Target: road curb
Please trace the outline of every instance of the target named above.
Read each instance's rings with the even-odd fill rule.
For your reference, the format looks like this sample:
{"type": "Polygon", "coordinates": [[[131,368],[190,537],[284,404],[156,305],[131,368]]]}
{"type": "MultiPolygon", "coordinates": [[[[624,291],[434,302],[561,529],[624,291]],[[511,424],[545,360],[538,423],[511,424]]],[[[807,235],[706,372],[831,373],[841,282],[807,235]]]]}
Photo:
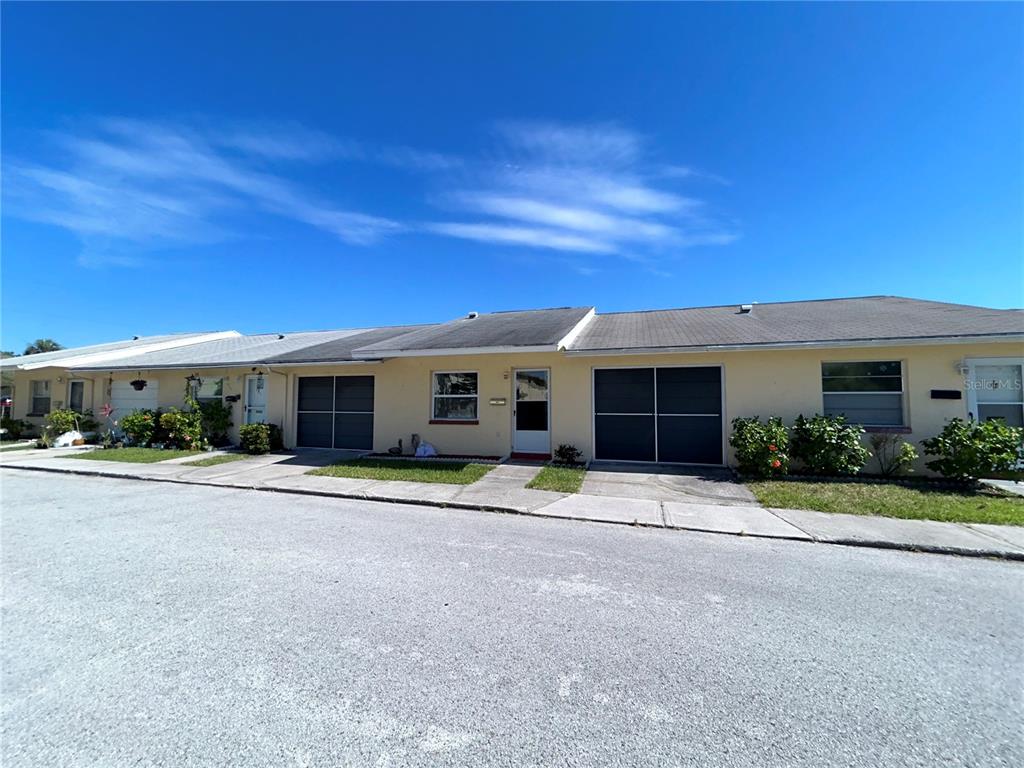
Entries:
{"type": "Polygon", "coordinates": [[[391,503],[430,507],[499,513],[559,520],[599,523],[637,528],[686,531],[737,537],[889,550],[967,557],[996,559],[1024,562],[1024,553],[1005,550],[985,550],[929,545],[909,544],[880,540],[840,538],[821,538],[807,532],[809,539],[784,536],[715,530],[686,526],[670,526],[664,522],[658,525],[633,521],[628,522],[603,519],[545,514],[542,507],[535,511],[530,511],[496,505],[450,501],[438,501],[380,496],[369,496],[364,494],[254,485],[239,483],[221,483],[198,480],[154,476],[150,477],[119,472],[18,465],[0,465],[4,469],[152,482],[288,494],[384,503],[391,503]]]}

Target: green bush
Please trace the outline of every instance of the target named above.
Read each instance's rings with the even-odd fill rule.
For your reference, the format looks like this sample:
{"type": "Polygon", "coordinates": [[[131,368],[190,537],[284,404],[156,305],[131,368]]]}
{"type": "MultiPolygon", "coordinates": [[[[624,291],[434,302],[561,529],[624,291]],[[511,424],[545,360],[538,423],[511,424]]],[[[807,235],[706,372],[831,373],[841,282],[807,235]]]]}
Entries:
{"type": "Polygon", "coordinates": [[[231,417],[232,413],[230,406],[218,401],[209,401],[198,404],[201,415],[203,435],[205,439],[215,446],[222,446],[228,444],[228,430],[232,425],[231,417]]]}
{"type": "Polygon", "coordinates": [[[270,436],[270,425],[263,423],[244,424],[239,429],[241,448],[250,454],[264,454],[269,453],[271,449],[270,436]]]}
{"type": "Polygon", "coordinates": [[[100,425],[99,421],[95,417],[93,411],[89,409],[78,415],[77,424],[78,422],[78,430],[82,432],[92,432],[98,429],[100,425]]]}
{"type": "Polygon", "coordinates": [[[1024,430],[1008,426],[1002,420],[989,420],[981,423],[954,418],[948,422],[940,434],[921,443],[926,454],[940,457],[926,463],[928,468],[946,477],[959,480],[970,480],[1001,472],[1008,472],[1015,469],[1024,452],[1024,430]]]}
{"type": "Polygon", "coordinates": [[[569,444],[561,444],[554,450],[554,457],[555,463],[569,465],[573,465],[579,463],[583,453],[573,445],[569,444]]]}
{"type": "Polygon", "coordinates": [[[863,468],[871,454],[861,443],[861,438],[865,431],[860,426],[848,423],[844,416],[828,416],[816,415],[811,420],[799,415],[792,429],[791,452],[793,457],[799,459],[810,472],[820,475],[854,475],[863,468]]]}
{"type": "Polygon", "coordinates": [[[201,413],[197,411],[182,411],[176,408],[172,408],[159,416],[160,429],[166,433],[166,442],[173,446],[181,449],[198,450],[203,446],[203,434],[201,413]]]}
{"type": "Polygon", "coordinates": [[[870,436],[870,443],[874,451],[875,458],[878,465],[880,474],[886,477],[894,476],[905,472],[912,472],[912,466],[918,457],[918,452],[911,444],[902,440],[897,434],[889,433],[877,433],[870,436]]]}
{"type": "Polygon", "coordinates": [[[0,421],[0,427],[7,431],[5,435],[7,439],[14,440],[20,439],[23,435],[28,436],[34,431],[35,427],[32,423],[25,420],[15,419],[5,415],[0,421]]]}
{"type": "Polygon", "coordinates": [[[739,470],[744,474],[762,478],[787,474],[789,467],[789,433],[779,417],[771,417],[767,423],[762,423],[759,416],[749,418],[735,418],[732,423],[732,432],[729,442],[734,449],[739,470]]]}
{"type": "Polygon", "coordinates": [[[151,442],[157,425],[157,416],[151,409],[140,409],[122,416],[118,425],[132,445],[145,446],[151,442]]]}
{"type": "Polygon", "coordinates": [[[44,423],[46,432],[53,437],[58,437],[63,434],[78,429],[78,414],[74,411],[70,409],[58,409],[50,411],[45,418],[44,423]]]}

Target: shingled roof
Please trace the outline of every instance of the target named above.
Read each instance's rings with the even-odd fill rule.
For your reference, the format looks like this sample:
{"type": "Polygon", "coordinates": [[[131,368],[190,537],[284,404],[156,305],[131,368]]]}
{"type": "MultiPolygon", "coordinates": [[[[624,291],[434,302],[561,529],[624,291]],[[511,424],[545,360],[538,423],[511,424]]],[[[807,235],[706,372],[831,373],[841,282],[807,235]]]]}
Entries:
{"type": "Polygon", "coordinates": [[[210,368],[253,365],[325,364],[376,360],[401,356],[555,350],[562,347],[570,354],[635,353],[646,351],[717,349],[748,349],[810,345],[869,344],[940,340],[1003,339],[1024,341],[1024,309],[1004,310],[887,296],[841,299],[740,305],[614,313],[595,315],[589,306],[472,314],[446,323],[244,336],[233,331],[148,337],[3,360],[3,367],[28,369],[55,366],[81,371],[210,368]]]}
{"type": "Polygon", "coordinates": [[[354,354],[358,357],[384,357],[398,354],[433,353],[443,350],[456,350],[500,348],[505,349],[547,347],[553,348],[575,329],[577,325],[593,311],[592,306],[488,313],[484,314],[471,313],[465,317],[413,331],[355,349],[354,354]]]}
{"type": "Polygon", "coordinates": [[[887,296],[755,304],[747,311],[737,305],[600,314],[589,323],[569,347],[572,352],[623,351],[843,343],[983,337],[1011,337],[1024,335],[1024,310],[1014,309],[1004,310],[887,296]]]}

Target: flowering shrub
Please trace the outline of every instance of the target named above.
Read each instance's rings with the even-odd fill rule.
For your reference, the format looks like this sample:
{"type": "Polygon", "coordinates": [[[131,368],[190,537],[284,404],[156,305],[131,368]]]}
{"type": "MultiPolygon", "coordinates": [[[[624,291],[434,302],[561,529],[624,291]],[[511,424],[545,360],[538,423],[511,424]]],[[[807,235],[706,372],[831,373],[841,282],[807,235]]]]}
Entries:
{"type": "Polygon", "coordinates": [[[787,474],[789,466],[789,438],[787,430],[780,418],[776,417],[770,418],[767,423],[762,423],[759,417],[737,418],[732,421],[732,434],[729,441],[735,452],[740,472],[757,477],[768,477],[787,474]]]}
{"type": "Polygon", "coordinates": [[[182,411],[176,408],[172,408],[160,416],[160,426],[165,435],[165,440],[173,446],[183,449],[197,450],[203,447],[202,419],[199,411],[182,411]]]}
{"type": "Polygon", "coordinates": [[[242,425],[239,430],[240,436],[240,441],[242,449],[251,454],[264,454],[269,453],[271,449],[270,440],[270,425],[263,423],[256,423],[242,425]]]}
{"type": "Polygon", "coordinates": [[[157,425],[156,415],[153,411],[146,409],[131,412],[121,417],[119,425],[121,430],[132,444],[143,446],[148,445],[152,438],[157,425]]]}
{"type": "Polygon", "coordinates": [[[1002,420],[990,420],[981,423],[954,418],[948,422],[940,434],[921,443],[926,454],[940,457],[926,463],[927,467],[947,477],[960,480],[969,480],[1000,472],[1007,472],[1015,469],[1024,454],[1024,429],[1007,426],[1002,420]]]}
{"type": "Polygon", "coordinates": [[[799,415],[793,426],[791,448],[793,457],[799,459],[813,474],[828,475],[853,475],[860,471],[872,454],[861,443],[861,437],[865,432],[862,427],[848,423],[844,416],[828,416],[816,415],[811,420],[799,415]]]}

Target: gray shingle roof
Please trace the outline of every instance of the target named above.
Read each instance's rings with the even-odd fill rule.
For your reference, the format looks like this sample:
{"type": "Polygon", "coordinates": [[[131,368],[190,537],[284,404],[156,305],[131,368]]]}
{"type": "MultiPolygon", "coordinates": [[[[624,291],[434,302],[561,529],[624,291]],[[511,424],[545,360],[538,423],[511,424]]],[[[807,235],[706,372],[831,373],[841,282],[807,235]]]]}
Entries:
{"type": "Polygon", "coordinates": [[[356,350],[357,355],[371,355],[422,350],[428,351],[450,349],[501,347],[526,347],[554,345],[568,334],[592,308],[587,307],[515,311],[480,314],[472,318],[466,317],[402,334],[387,340],[366,345],[356,350]]]}
{"type": "Polygon", "coordinates": [[[268,358],[361,333],[360,329],[348,330],[249,335],[214,340],[185,347],[150,352],[127,358],[113,360],[106,364],[100,363],[73,367],[81,370],[123,370],[192,367],[215,367],[264,363],[268,358]]]}
{"type": "Polygon", "coordinates": [[[676,348],[741,345],[745,346],[865,341],[1024,334],[1024,310],[1003,310],[886,296],[843,299],[756,304],[750,313],[742,313],[738,305],[604,314],[598,314],[569,347],[571,351],[676,348]]]}
{"type": "Polygon", "coordinates": [[[143,347],[164,342],[181,340],[206,335],[207,332],[194,332],[148,336],[65,349],[52,352],[18,356],[3,359],[2,364],[6,367],[29,363],[51,362],[55,365],[59,365],[61,360],[84,355],[100,354],[107,352],[117,352],[134,347],[143,347]]]}
{"type": "Polygon", "coordinates": [[[428,325],[415,325],[365,329],[356,330],[349,335],[297,350],[267,358],[262,361],[268,364],[285,364],[325,362],[344,362],[353,360],[353,350],[368,344],[379,342],[398,336],[432,327],[428,325]]]}

